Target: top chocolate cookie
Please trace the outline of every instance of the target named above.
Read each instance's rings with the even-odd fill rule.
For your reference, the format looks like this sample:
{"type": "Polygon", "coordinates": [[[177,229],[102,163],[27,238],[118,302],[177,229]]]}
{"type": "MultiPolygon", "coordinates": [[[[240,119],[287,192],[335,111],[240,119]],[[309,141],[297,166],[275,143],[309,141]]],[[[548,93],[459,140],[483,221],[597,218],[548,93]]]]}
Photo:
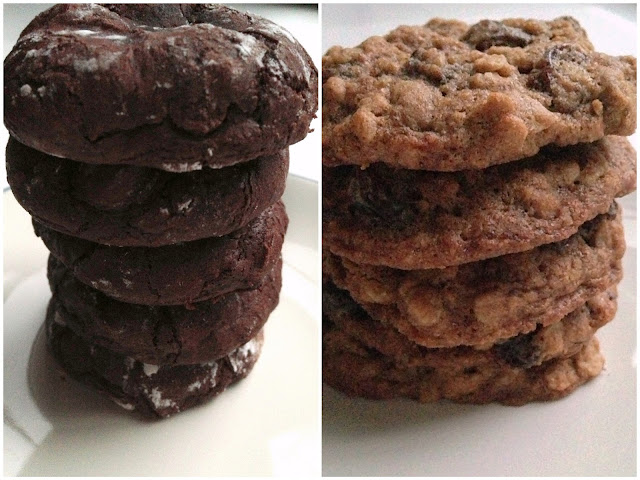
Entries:
{"type": "Polygon", "coordinates": [[[113,5],[60,4],[38,15],[26,28],[4,63],[4,81],[5,123],[11,134],[27,145],[45,153],[90,163],[140,165],[175,171],[197,170],[204,166],[219,167],[274,153],[304,138],[317,107],[317,71],[303,47],[284,29],[267,20],[222,6],[165,4],[113,5]]]}
{"type": "Polygon", "coordinates": [[[547,144],[564,145],[594,141],[606,135],[630,135],[636,128],[636,61],[633,56],[614,57],[595,52],[585,32],[574,18],[563,17],[550,21],[509,19],[498,22],[485,20],[471,26],[458,21],[435,19],[419,27],[401,26],[383,37],[371,37],[355,48],[332,47],[323,58],[323,161],[326,166],[383,162],[402,168],[447,171],[482,168],[530,156],[547,144]]]}

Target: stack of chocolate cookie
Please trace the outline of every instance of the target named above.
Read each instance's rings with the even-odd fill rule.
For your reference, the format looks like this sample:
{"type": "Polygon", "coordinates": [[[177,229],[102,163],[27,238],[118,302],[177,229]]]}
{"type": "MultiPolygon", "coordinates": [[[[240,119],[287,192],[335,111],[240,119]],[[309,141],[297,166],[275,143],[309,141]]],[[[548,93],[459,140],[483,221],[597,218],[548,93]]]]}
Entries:
{"type": "Polygon", "coordinates": [[[623,136],[634,132],[636,124],[636,60],[631,57],[613,57],[596,52],[576,20],[565,16],[549,22],[518,19],[472,24],[436,19],[420,27],[400,27],[383,37],[372,37],[356,48],[333,47],[323,58],[323,317],[323,376],[326,383],[349,394],[377,398],[407,397],[427,402],[443,399],[473,403],[498,402],[514,405],[563,397],[599,373],[604,364],[594,332],[613,318],[625,244],[620,209],[613,200],[636,189],[635,151],[623,136]]]}
{"type": "Polygon", "coordinates": [[[280,198],[284,190],[289,160],[287,146],[304,138],[317,106],[317,73],[308,55],[289,33],[269,21],[220,6],[190,5],[72,5],[58,5],[42,13],[25,29],[5,62],[5,121],[11,136],[7,149],[8,179],[15,197],[32,216],[35,230],[50,251],[48,277],[53,295],[46,316],[47,341],[56,359],[70,375],[97,388],[127,409],[151,416],[167,416],[211,398],[248,374],[258,358],[263,339],[262,328],[278,302],[281,284],[281,251],[288,219],[280,198]]]}

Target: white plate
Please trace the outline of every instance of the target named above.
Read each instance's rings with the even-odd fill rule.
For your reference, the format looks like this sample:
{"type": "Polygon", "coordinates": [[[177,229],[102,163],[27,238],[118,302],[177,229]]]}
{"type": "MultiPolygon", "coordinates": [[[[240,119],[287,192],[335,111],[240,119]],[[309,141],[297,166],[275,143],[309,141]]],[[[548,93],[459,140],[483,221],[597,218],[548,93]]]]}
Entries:
{"type": "Polygon", "coordinates": [[[4,475],[53,476],[225,476],[238,475],[259,476],[276,475],[319,476],[320,469],[319,268],[317,237],[317,183],[290,176],[284,199],[291,221],[283,252],[284,262],[281,302],[266,324],[263,353],[251,374],[211,402],[162,421],[143,421],[87,388],[67,378],[63,379],[45,347],[40,329],[50,294],[45,275],[47,251],[32,231],[29,218],[9,193],[4,195],[4,257],[5,261],[4,352],[4,475]]]}
{"type": "MultiPolygon", "coordinates": [[[[381,402],[348,398],[327,387],[323,393],[323,476],[636,476],[636,198],[635,194],[622,199],[628,248],[624,261],[625,277],[619,288],[619,306],[616,318],[597,334],[606,360],[605,369],[601,375],[566,398],[555,402],[531,404],[521,407],[459,405],[448,403],[425,405],[403,400],[381,402]]],[[[335,44],[353,46],[371,35],[384,33],[400,24],[420,24],[435,16],[461,19],[470,22],[485,18],[502,18],[510,16],[549,18],[569,14],[577,17],[588,32],[597,49],[614,54],[636,54],[635,5],[609,6],[623,13],[629,11],[629,22],[605,9],[580,5],[473,4],[457,5],[352,5],[324,4],[323,9],[323,49],[335,44]]]]}

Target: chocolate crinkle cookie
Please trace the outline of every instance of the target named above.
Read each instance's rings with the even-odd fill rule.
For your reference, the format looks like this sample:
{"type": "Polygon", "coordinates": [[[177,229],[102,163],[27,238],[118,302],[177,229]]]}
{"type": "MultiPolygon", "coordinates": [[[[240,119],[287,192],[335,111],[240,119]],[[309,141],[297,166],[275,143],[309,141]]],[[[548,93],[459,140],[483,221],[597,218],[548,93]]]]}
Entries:
{"type": "Polygon", "coordinates": [[[53,255],[69,269],[77,280],[117,300],[136,304],[153,305],[170,305],[189,304],[217,297],[238,290],[257,288],[279,260],[288,223],[288,219],[282,202],[277,202],[246,226],[226,236],[208,238],[195,241],[153,248],[139,247],[115,247],[103,245],[59,233],[34,221],[34,230],[53,255]]]}
{"type": "Polygon", "coordinates": [[[49,154],[90,163],[148,166],[176,172],[231,165],[264,155],[272,155],[305,137],[317,107],[317,71],[307,53],[289,32],[268,20],[218,5],[186,4],[59,4],[39,15],[26,28],[4,63],[5,123],[10,133],[23,144],[49,154]]]}
{"type": "Polygon", "coordinates": [[[141,416],[154,418],[170,416],[202,403],[222,393],[225,389],[248,375],[259,358],[263,342],[263,332],[259,331],[253,338],[222,358],[197,364],[169,366],[143,363],[87,342],[66,326],[65,317],[56,307],[56,302],[53,298],[48,307],[46,321],[47,342],[50,350],[64,371],[74,378],[107,396],[124,409],[137,411],[141,416]]]}
{"type": "Polygon", "coordinates": [[[289,146],[306,137],[318,106],[318,72],[305,50],[285,29],[261,17],[218,5],[190,4],[57,4],[37,16],[23,31],[4,63],[4,120],[10,135],[6,150],[7,178],[17,202],[31,215],[35,232],[50,252],[47,274],[52,295],[45,322],[50,351],[67,375],[96,388],[127,410],[136,410],[149,417],[167,417],[213,397],[248,374],[260,355],[263,327],[279,303],[283,268],[282,251],[289,220],[282,200],[289,168],[289,146]]]}
{"type": "Polygon", "coordinates": [[[257,334],[278,304],[282,280],[282,262],[278,261],[256,289],[231,292],[218,298],[187,305],[161,306],[139,305],[117,301],[75,279],[70,271],[50,255],[47,274],[57,310],[65,317],[65,325],[90,344],[103,346],[112,352],[127,356],[143,362],[159,365],[195,364],[223,357],[257,334]]]}
{"type": "Polygon", "coordinates": [[[23,208],[41,223],[61,233],[107,245],[154,247],[224,235],[243,227],[280,198],[284,192],[289,164],[289,151],[285,149],[277,153],[225,168],[176,173],[151,168],[120,165],[94,165],[51,156],[27,147],[11,137],[6,148],[7,176],[13,194],[23,208]]]}
{"type": "Polygon", "coordinates": [[[615,57],[596,52],[578,22],[569,16],[549,21],[523,19],[485,20],[471,26],[456,20],[433,19],[424,26],[402,26],[383,36],[371,37],[355,48],[333,47],[323,57],[323,163],[328,166],[356,164],[364,167],[380,161],[401,168],[447,171],[482,168],[533,155],[544,145],[553,144],[562,146],[601,139],[604,135],[629,135],[636,129],[636,58],[628,56],[615,57]]]}

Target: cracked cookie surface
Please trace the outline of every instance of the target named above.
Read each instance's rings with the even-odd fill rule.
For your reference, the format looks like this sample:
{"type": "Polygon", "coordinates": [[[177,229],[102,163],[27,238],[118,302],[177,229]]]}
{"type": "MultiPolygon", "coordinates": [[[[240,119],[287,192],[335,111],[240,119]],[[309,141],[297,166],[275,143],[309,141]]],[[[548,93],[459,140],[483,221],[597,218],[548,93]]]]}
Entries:
{"type": "Polygon", "coordinates": [[[272,155],[305,137],[317,107],[317,71],[306,51],[286,30],[267,20],[222,6],[187,4],[126,5],[60,4],[38,15],[23,31],[4,63],[5,124],[12,135],[28,146],[49,154],[90,163],[148,166],[176,172],[197,170],[207,166],[220,167],[266,155],[272,155]]]}
{"type": "Polygon", "coordinates": [[[445,399],[465,403],[482,403],[497,402],[509,405],[521,405],[528,402],[557,399],[567,395],[580,385],[599,374],[604,362],[593,333],[615,315],[615,289],[598,295],[554,325],[538,329],[530,334],[518,336],[484,351],[466,347],[433,349],[418,346],[393,329],[373,320],[345,294],[329,287],[323,295],[323,382],[349,395],[378,399],[406,397],[423,402],[434,402],[445,399]]]}
{"type": "Polygon", "coordinates": [[[527,250],[544,244],[563,240],[574,234],[583,223],[609,210],[612,200],[636,189],[636,152],[624,137],[608,137],[598,142],[562,148],[548,147],[534,157],[477,171],[453,172],[428,172],[393,168],[383,165],[375,165],[364,170],[350,166],[323,169],[323,243],[332,252],[355,262],[405,269],[441,268],[527,250]]]}
{"type": "Polygon", "coordinates": [[[35,222],[34,229],[51,253],[68,268],[76,279],[119,301],[147,305],[179,305],[190,304],[218,297],[234,291],[257,288],[279,260],[288,222],[283,203],[278,201],[246,226],[225,236],[154,248],[140,247],[111,247],[64,235],[35,222]]]}
{"type": "Polygon", "coordinates": [[[253,290],[235,291],[213,300],[178,306],[152,306],[131,304],[117,301],[75,279],[70,271],[54,257],[50,255],[48,269],[49,283],[57,304],[57,308],[64,316],[66,325],[89,343],[102,346],[117,354],[129,356],[143,362],[158,365],[189,364],[210,361],[224,356],[252,338],[263,326],[279,302],[282,264],[279,260],[259,287],[253,290]]]}
{"type": "Polygon", "coordinates": [[[8,181],[17,200],[39,222],[62,233],[102,244],[120,246],[160,246],[227,234],[247,224],[280,198],[284,192],[289,163],[288,150],[237,165],[218,169],[207,168],[197,172],[173,173],[151,168],[127,166],[92,165],[47,155],[25,146],[12,138],[8,142],[6,153],[8,181]]]}
{"type": "Polygon", "coordinates": [[[621,261],[625,251],[625,244],[621,213],[614,203],[610,212],[582,225],[576,234],[564,241],[545,245],[524,252],[442,269],[416,270],[402,270],[356,264],[323,251],[323,271],[337,286],[346,290],[370,315],[395,327],[414,342],[430,347],[451,347],[459,345],[489,345],[518,334],[533,331],[537,325],[549,325],[564,317],[596,293],[614,286],[622,277],[621,261]]]}
{"type": "Polygon", "coordinates": [[[162,366],[140,362],[86,341],[66,326],[66,315],[59,310],[55,297],[50,301],[45,322],[48,346],[57,362],[73,378],[96,389],[113,400],[119,406],[127,410],[134,410],[144,417],[164,418],[202,403],[220,394],[229,386],[247,376],[259,358],[263,342],[263,331],[258,331],[255,336],[222,358],[198,364],[162,366]]]}
{"type": "Polygon", "coordinates": [[[578,22],[569,16],[549,21],[509,19],[501,21],[484,20],[472,26],[453,20],[434,19],[423,26],[401,26],[384,36],[371,37],[355,48],[332,47],[323,57],[323,163],[328,166],[351,164],[366,166],[379,162],[402,168],[447,171],[478,169],[535,155],[541,147],[551,144],[562,146],[598,140],[606,135],[630,135],[636,129],[636,59],[630,56],[614,57],[596,52],[578,22]]]}

